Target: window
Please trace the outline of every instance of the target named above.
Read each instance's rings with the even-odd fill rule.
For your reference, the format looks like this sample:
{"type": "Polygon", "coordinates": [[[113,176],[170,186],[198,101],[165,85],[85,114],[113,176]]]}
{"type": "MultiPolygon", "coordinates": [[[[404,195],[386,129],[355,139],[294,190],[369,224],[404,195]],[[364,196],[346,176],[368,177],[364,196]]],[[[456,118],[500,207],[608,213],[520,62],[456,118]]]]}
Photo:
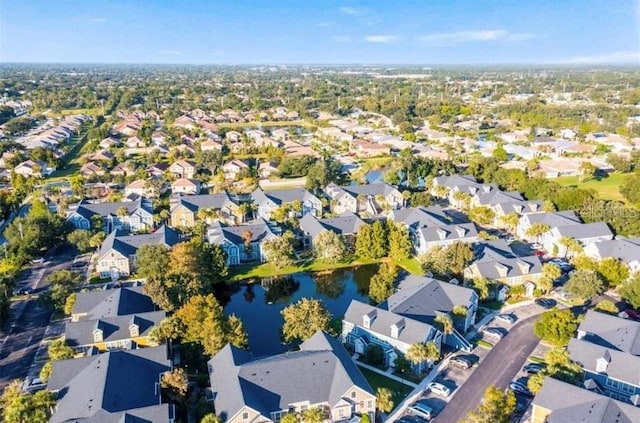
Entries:
{"type": "Polygon", "coordinates": [[[342,418],[344,417],[344,410],[345,409],[341,408],[339,410],[339,417],[342,418]]]}
{"type": "Polygon", "coordinates": [[[248,420],[249,415],[248,412],[243,412],[242,417],[243,420],[248,420]]]}
{"type": "Polygon", "coordinates": [[[371,409],[373,408],[373,402],[372,400],[368,400],[367,405],[368,408],[371,409]]]}
{"type": "Polygon", "coordinates": [[[273,412],[273,417],[275,422],[279,422],[281,419],[281,412],[275,412],[274,414],[273,412]]]}
{"type": "Polygon", "coordinates": [[[356,398],[356,391],[352,391],[351,394],[351,398],[354,399],[356,398]]]}

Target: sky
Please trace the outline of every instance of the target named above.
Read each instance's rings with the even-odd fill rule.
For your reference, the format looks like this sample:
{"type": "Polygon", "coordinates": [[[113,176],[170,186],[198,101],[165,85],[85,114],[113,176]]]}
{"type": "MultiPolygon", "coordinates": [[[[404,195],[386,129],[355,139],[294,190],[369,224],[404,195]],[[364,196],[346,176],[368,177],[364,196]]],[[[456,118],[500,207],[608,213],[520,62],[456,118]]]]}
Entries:
{"type": "Polygon", "coordinates": [[[239,64],[421,64],[425,65],[484,64],[640,64],[640,0],[371,0],[367,1],[329,0],[13,0],[0,0],[0,62],[239,64]]]}

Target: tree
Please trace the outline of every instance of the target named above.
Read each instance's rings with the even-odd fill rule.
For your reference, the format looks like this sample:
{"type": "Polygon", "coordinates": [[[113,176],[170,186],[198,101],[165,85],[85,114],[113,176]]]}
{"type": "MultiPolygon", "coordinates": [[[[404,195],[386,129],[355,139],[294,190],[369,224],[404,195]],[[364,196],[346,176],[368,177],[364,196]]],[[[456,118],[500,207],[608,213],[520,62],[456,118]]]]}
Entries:
{"type": "Polygon", "coordinates": [[[559,244],[564,247],[564,258],[568,255],[572,256],[576,254],[582,253],[583,249],[582,244],[574,238],[567,236],[560,237],[559,244]]]}
{"type": "Polygon", "coordinates": [[[394,293],[394,283],[398,273],[396,266],[385,261],[380,267],[377,273],[371,278],[369,288],[369,296],[372,301],[377,304],[385,300],[394,293]]]}
{"type": "Polygon", "coordinates": [[[355,253],[359,258],[364,259],[371,259],[375,258],[371,247],[373,243],[373,230],[372,226],[368,224],[365,224],[359,227],[355,243],[355,253]]]}
{"type": "Polygon", "coordinates": [[[603,300],[599,302],[598,302],[595,307],[594,309],[597,311],[613,315],[617,315],[619,311],[618,307],[611,301],[609,300],[603,300]]]}
{"type": "Polygon", "coordinates": [[[530,378],[527,385],[531,392],[535,394],[540,390],[546,377],[552,377],[559,380],[576,385],[580,385],[583,379],[583,372],[581,366],[571,360],[568,351],[563,348],[553,348],[546,352],[544,359],[546,366],[543,370],[530,378]]]}
{"type": "Polygon", "coordinates": [[[50,360],[55,361],[69,359],[73,358],[75,354],[74,350],[71,346],[67,345],[64,339],[60,338],[52,342],[48,347],[48,355],[50,360]]]}
{"type": "Polygon", "coordinates": [[[66,270],[59,270],[52,273],[49,277],[50,289],[46,294],[45,301],[49,303],[56,311],[64,311],[67,298],[72,295],[76,287],[81,281],[81,276],[77,273],[66,270]]]}
{"type": "Polygon", "coordinates": [[[302,413],[302,423],[322,423],[325,419],[325,413],[322,409],[315,407],[306,409],[302,413]]]}
{"type": "Polygon", "coordinates": [[[232,315],[228,317],[224,315],[222,307],[213,295],[209,294],[205,296],[199,295],[194,296],[179,309],[175,313],[173,317],[183,327],[182,337],[185,342],[196,342],[202,345],[206,354],[214,355],[228,343],[240,348],[246,348],[248,344],[246,336],[236,336],[244,333],[241,321],[232,315]]]}
{"type": "MultiPolygon", "coordinates": [[[[223,421],[221,418],[213,413],[209,413],[205,415],[204,415],[202,419],[201,418],[200,423],[222,423],[223,421]]],[[[283,422],[284,423],[296,423],[294,422],[284,422],[284,416],[282,420],[283,422]]]]}
{"type": "Polygon", "coordinates": [[[591,162],[585,160],[581,164],[579,168],[579,172],[580,172],[579,178],[580,182],[583,182],[588,180],[595,176],[597,169],[591,162]]]}
{"type": "Polygon", "coordinates": [[[91,241],[92,234],[90,231],[82,229],[76,229],[67,235],[67,242],[75,246],[80,252],[84,252],[88,251],[92,248],[91,241]]]}
{"type": "Polygon", "coordinates": [[[622,173],[626,173],[632,171],[632,161],[626,157],[618,154],[610,153],[607,157],[607,162],[614,168],[616,172],[622,173]]]}
{"type": "Polygon", "coordinates": [[[320,259],[325,260],[331,263],[337,263],[344,259],[347,251],[345,244],[341,237],[334,232],[327,230],[322,230],[313,241],[313,245],[316,257],[320,259]]]}
{"type": "Polygon", "coordinates": [[[0,399],[0,409],[2,409],[2,421],[5,423],[47,423],[51,417],[55,404],[54,396],[52,392],[45,390],[37,392],[33,394],[23,394],[21,388],[21,383],[18,379],[9,384],[5,389],[0,399]]]}
{"type": "Polygon", "coordinates": [[[166,246],[162,244],[144,244],[137,249],[136,256],[136,273],[144,278],[149,278],[160,277],[166,274],[169,268],[169,253],[170,249],[166,246]]]}
{"type": "Polygon", "coordinates": [[[452,320],[450,316],[446,314],[441,314],[436,316],[434,320],[436,327],[440,330],[446,335],[453,333],[454,326],[452,320]]]}
{"type": "Polygon", "coordinates": [[[604,291],[604,284],[601,278],[597,272],[580,269],[576,269],[571,275],[565,287],[566,291],[571,294],[581,298],[588,299],[592,298],[600,294],[604,291]]]}
{"type": "Polygon", "coordinates": [[[599,266],[598,261],[594,259],[583,254],[578,255],[571,258],[571,262],[577,270],[583,270],[595,272],[599,271],[599,266]]]}
{"type": "Polygon", "coordinates": [[[393,410],[394,405],[393,396],[393,392],[389,388],[383,387],[378,387],[376,393],[376,407],[379,411],[383,413],[387,413],[393,410]]]}
{"type": "Polygon", "coordinates": [[[263,250],[267,260],[272,263],[276,269],[281,269],[285,267],[293,265],[294,261],[294,243],[295,237],[291,231],[286,231],[283,235],[270,238],[263,242],[263,250]]]}
{"type": "Polygon", "coordinates": [[[548,232],[551,228],[548,224],[537,222],[531,225],[525,232],[526,236],[531,238],[535,238],[537,242],[540,242],[540,238],[544,233],[548,232]]]}
{"type": "Polygon", "coordinates": [[[293,412],[288,412],[281,417],[280,423],[298,423],[299,421],[299,417],[297,413],[293,412]]]}
{"type": "Polygon", "coordinates": [[[296,341],[304,341],[312,336],[319,330],[325,331],[329,329],[329,324],[331,320],[332,316],[319,300],[315,299],[302,298],[301,300],[284,308],[281,313],[284,319],[283,331],[283,339],[287,344],[296,341]]]}
{"type": "Polygon", "coordinates": [[[242,237],[244,244],[245,251],[248,255],[249,254],[251,250],[251,245],[253,238],[253,233],[248,229],[247,229],[242,232],[242,237]]]}
{"type": "Polygon", "coordinates": [[[505,393],[499,388],[492,385],[485,391],[485,395],[481,403],[476,409],[472,411],[464,418],[463,423],[509,423],[512,414],[515,410],[516,406],[516,399],[514,393],[509,390],[505,393]]]}
{"type": "Polygon", "coordinates": [[[455,202],[454,206],[458,209],[466,209],[471,199],[471,197],[469,193],[462,191],[456,191],[452,194],[452,198],[455,202]]]}
{"type": "Polygon", "coordinates": [[[386,228],[384,224],[381,220],[376,220],[372,226],[372,242],[370,246],[372,253],[372,258],[377,259],[387,256],[387,232],[386,228]]]}
{"type": "Polygon", "coordinates": [[[534,323],[534,332],[539,338],[555,346],[566,346],[572,337],[578,326],[578,322],[571,310],[565,309],[556,309],[542,313],[541,317],[534,323]]]}
{"type": "Polygon", "coordinates": [[[545,263],[542,267],[542,274],[537,283],[538,287],[546,293],[547,293],[553,288],[553,284],[555,280],[559,278],[562,274],[562,270],[557,266],[553,264],[549,263],[545,263]]]}
{"type": "Polygon", "coordinates": [[[171,371],[166,372],[162,375],[161,384],[162,388],[170,399],[175,402],[184,402],[188,391],[189,383],[188,377],[183,368],[176,368],[171,371]]]}
{"type": "Polygon", "coordinates": [[[406,357],[409,361],[415,365],[419,365],[426,361],[437,360],[440,354],[437,346],[434,342],[430,341],[425,342],[412,344],[409,348],[406,353],[406,357]]]}
{"type": "Polygon", "coordinates": [[[474,207],[469,210],[468,215],[470,220],[481,226],[491,225],[495,217],[495,213],[490,207],[486,206],[481,206],[477,207],[474,207]]]}
{"type": "Polygon", "coordinates": [[[469,281],[469,287],[473,289],[477,293],[480,300],[484,300],[488,299],[491,291],[491,287],[493,283],[489,279],[481,277],[477,277],[469,281]]]}
{"type": "Polygon", "coordinates": [[[404,225],[395,223],[391,221],[388,223],[389,229],[389,256],[394,260],[399,261],[404,260],[410,257],[412,252],[412,245],[408,229],[404,225]]]}
{"type": "Polygon", "coordinates": [[[619,292],[622,298],[627,301],[635,308],[640,307],[640,273],[635,273],[633,277],[619,288],[619,292]]]}
{"type": "Polygon", "coordinates": [[[502,144],[499,144],[494,150],[492,154],[493,158],[501,162],[504,162],[508,160],[509,156],[502,144]]]}
{"type": "Polygon", "coordinates": [[[626,177],[619,189],[619,191],[629,202],[638,204],[640,201],[640,172],[636,171],[636,173],[630,176],[626,177]]]}
{"type": "Polygon", "coordinates": [[[513,233],[515,230],[519,222],[520,217],[518,213],[514,212],[512,212],[507,214],[500,217],[499,220],[507,229],[509,232],[513,233]]]}
{"type": "Polygon", "coordinates": [[[626,264],[613,257],[606,257],[599,262],[598,272],[608,287],[616,287],[622,284],[629,276],[629,269],[626,264]]]}

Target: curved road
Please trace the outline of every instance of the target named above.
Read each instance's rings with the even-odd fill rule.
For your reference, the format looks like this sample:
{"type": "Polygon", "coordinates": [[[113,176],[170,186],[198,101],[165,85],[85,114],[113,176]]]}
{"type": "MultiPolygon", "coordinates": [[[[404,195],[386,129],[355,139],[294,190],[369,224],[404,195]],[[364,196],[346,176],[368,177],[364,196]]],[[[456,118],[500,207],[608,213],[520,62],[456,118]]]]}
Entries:
{"type": "Polygon", "coordinates": [[[539,317],[535,315],[521,321],[512,327],[507,336],[496,345],[462,386],[441,413],[435,418],[438,423],[453,423],[461,421],[468,413],[479,405],[484,395],[485,390],[491,385],[495,385],[502,389],[506,389],[511,381],[517,374],[535,348],[539,341],[533,331],[534,321],[539,317]]]}

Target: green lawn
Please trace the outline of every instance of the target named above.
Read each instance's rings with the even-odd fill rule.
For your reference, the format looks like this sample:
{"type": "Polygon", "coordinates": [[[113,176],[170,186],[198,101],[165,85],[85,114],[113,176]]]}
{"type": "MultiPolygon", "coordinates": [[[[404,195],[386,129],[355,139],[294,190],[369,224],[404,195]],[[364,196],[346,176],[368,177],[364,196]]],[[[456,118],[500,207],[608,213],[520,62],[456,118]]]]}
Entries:
{"type": "Polygon", "coordinates": [[[392,160],[393,162],[394,157],[373,157],[375,158],[364,159],[359,161],[361,167],[356,170],[351,176],[351,179],[355,181],[359,180],[362,177],[369,171],[379,169],[388,165],[392,160]]]}
{"type": "Polygon", "coordinates": [[[400,403],[413,389],[411,386],[399,382],[365,368],[359,367],[360,370],[375,392],[380,387],[385,387],[389,389],[393,392],[393,396],[394,406],[400,403]]]}
{"type": "Polygon", "coordinates": [[[558,177],[556,180],[559,184],[565,186],[572,186],[580,188],[595,190],[600,198],[604,200],[613,200],[626,202],[625,198],[619,193],[619,188],[629,174],[613,173],[605,177],[597,179],[591,179],[584,182],[579,182],[579,178],[575,176],[558,177]]]}
{"type": "Polygon", "coordinates": [[[50,178],[47,178],[46,182],[54,182],[65,179],[70,176],[76,175],[81,166],[78,162],[78,158],[83,154],[88,140],[86,133],[87,128],[83,127],[80,132],[80,133],[72,137],[69,144],[73,146],[61,161],[57,171],[55,171],[50,178]]]}
{"type": "Polygon", "coordinates": [[[297,262],[294,266],[287,267],[280,269],[276,269],[272,263],[266,263],[258,265],[252,264],[235,266],[230,269],[230,276],[229,280],[233,282],[247,279],[277,276],[300,272],[314,272],[353,267],[360,265],[372,264],[379,261],[373,260],[357,260],[341,263],[329,263],[324,261],[312,260],[297,262]]]}
{"type": "Polygon", "coordinates": [[[395,264],[408,272],[412,274],[419,275],[424,275],[425,273],[420,262],[414,257],[398,261],[394,260],[395,264]]]}

